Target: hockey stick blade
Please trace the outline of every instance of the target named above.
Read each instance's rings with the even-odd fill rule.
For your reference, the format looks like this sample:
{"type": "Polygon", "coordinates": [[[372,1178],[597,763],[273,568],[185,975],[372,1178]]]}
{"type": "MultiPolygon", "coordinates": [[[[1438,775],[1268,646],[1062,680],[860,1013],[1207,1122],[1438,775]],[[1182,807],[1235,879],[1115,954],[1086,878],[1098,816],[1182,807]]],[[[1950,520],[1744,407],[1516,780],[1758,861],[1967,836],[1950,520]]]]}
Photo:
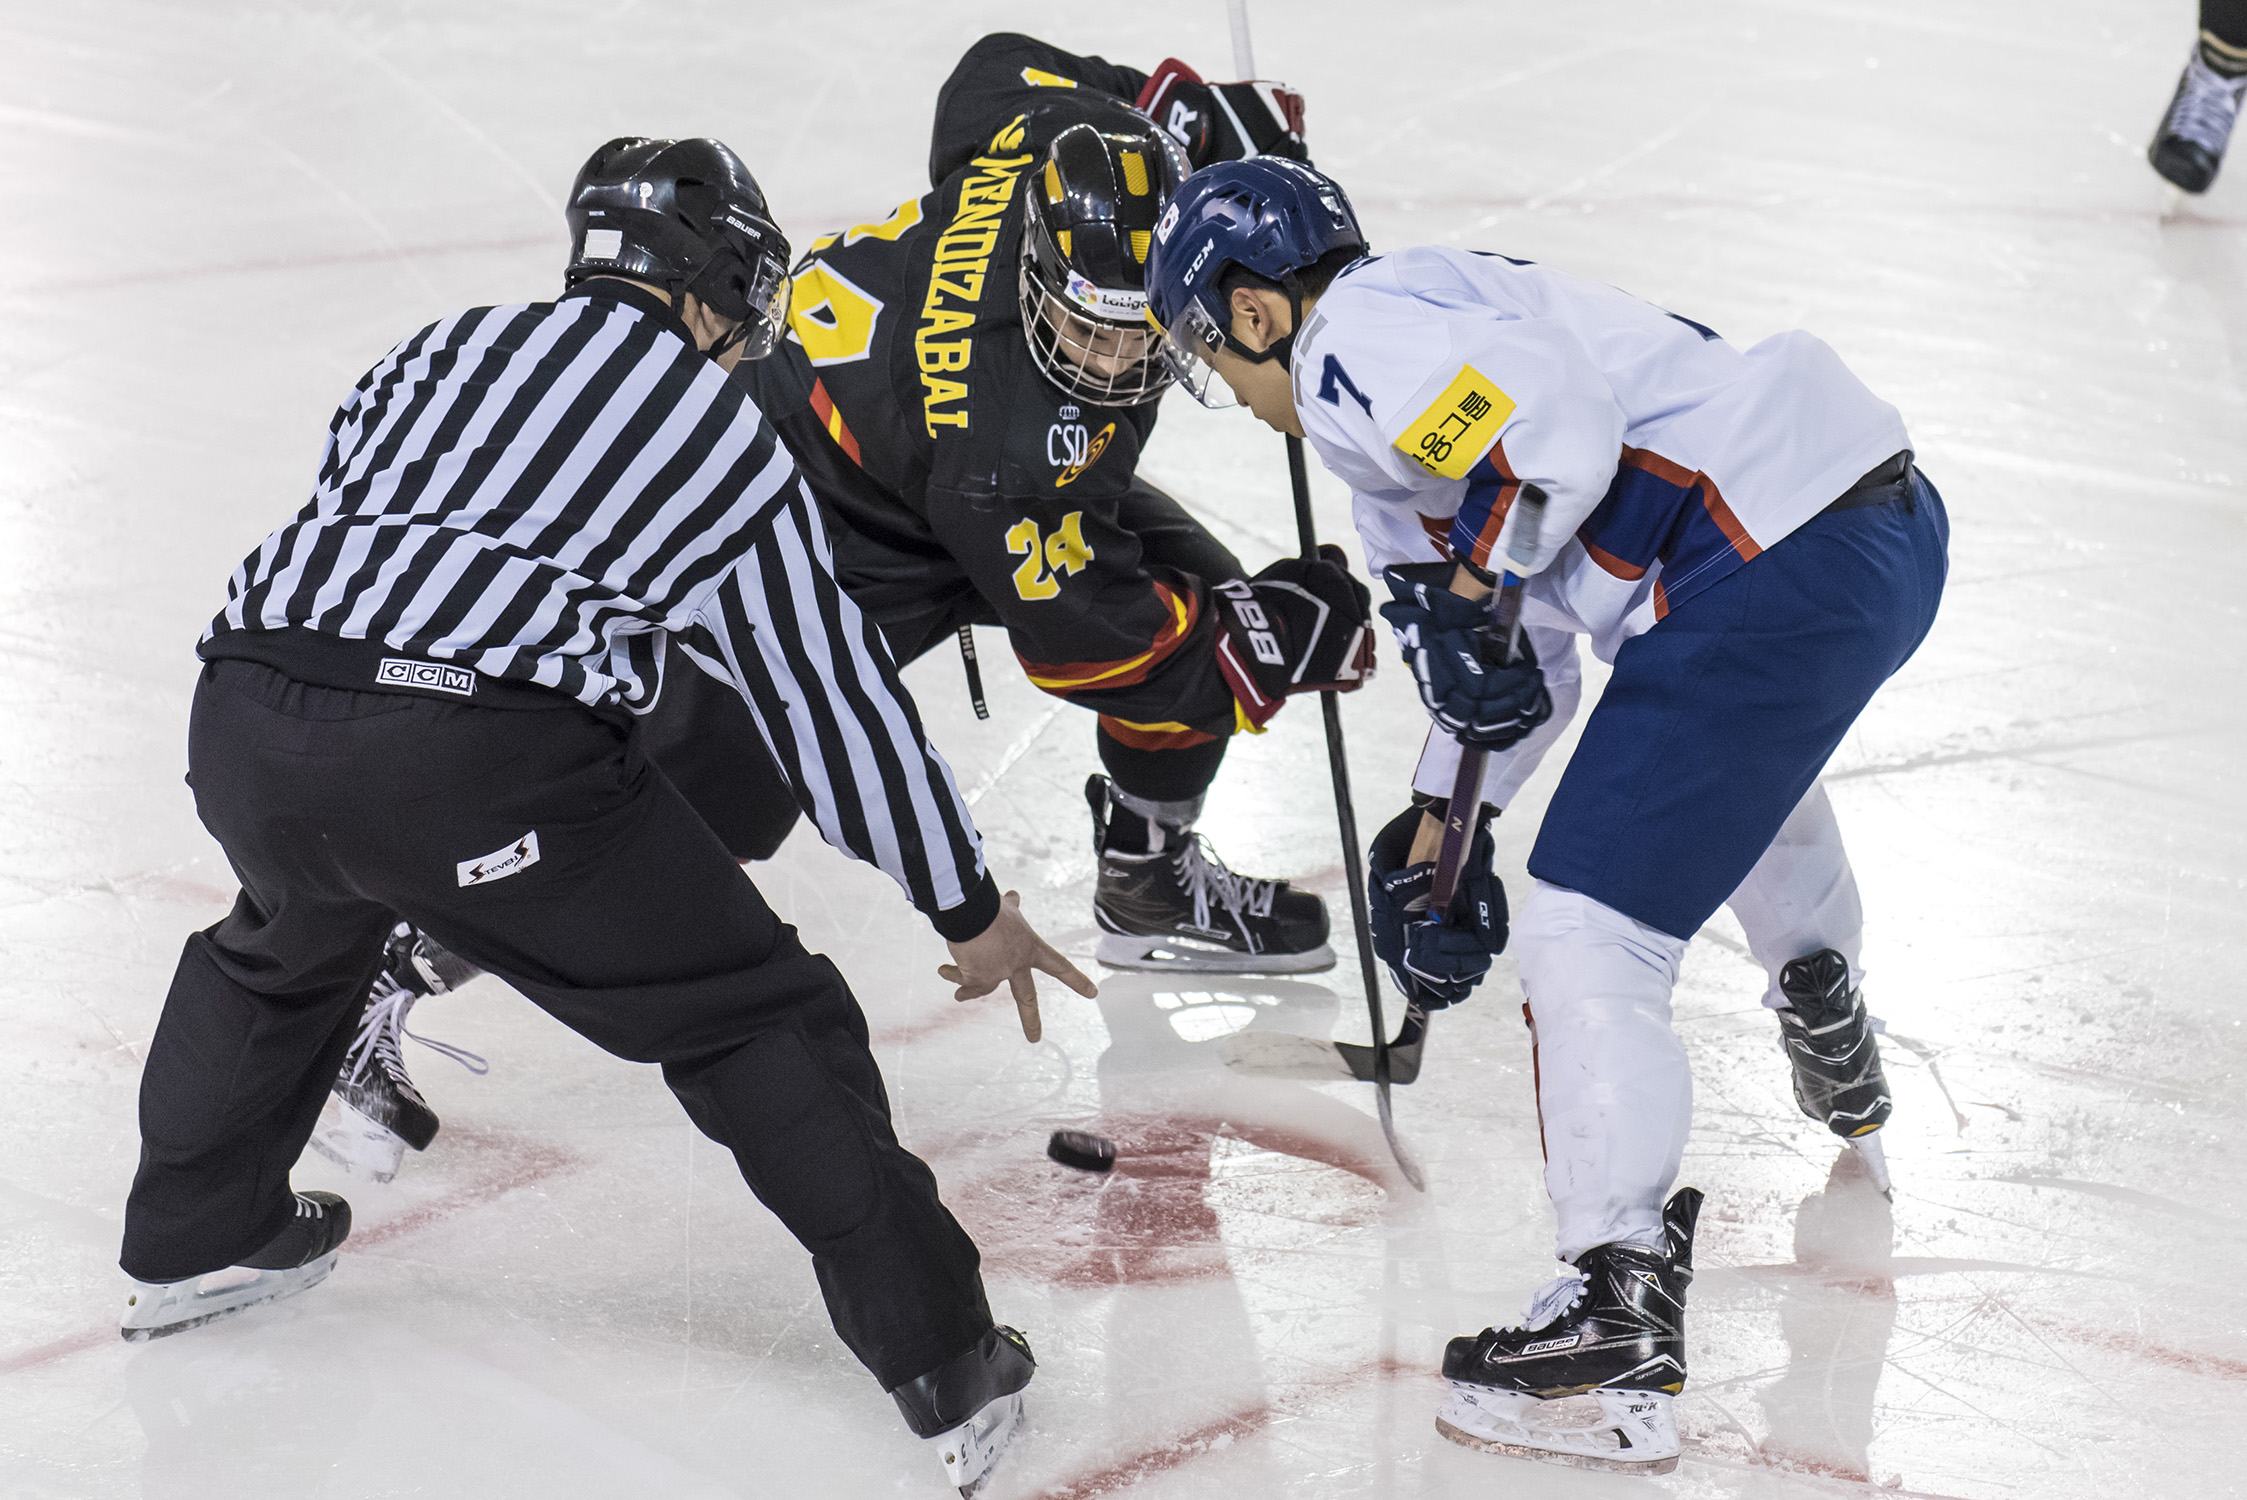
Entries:
{"type": "MultiPolygon", "coordinates": [[[[1415,1082],[1419,1074],[1428,1021],[1427,1013],[1416,1003],[1409,1003],[1404,1020],[1396,1038],[1388,1043],[1389,1076],[1392,1086],[1406,1086],[1415,1082]]],[[[1335,1042],[1330,1044],[1352,1076],[1362,1082],[1375,1079],[1376,1048],[1365,1044],[1335,1042]]]]}

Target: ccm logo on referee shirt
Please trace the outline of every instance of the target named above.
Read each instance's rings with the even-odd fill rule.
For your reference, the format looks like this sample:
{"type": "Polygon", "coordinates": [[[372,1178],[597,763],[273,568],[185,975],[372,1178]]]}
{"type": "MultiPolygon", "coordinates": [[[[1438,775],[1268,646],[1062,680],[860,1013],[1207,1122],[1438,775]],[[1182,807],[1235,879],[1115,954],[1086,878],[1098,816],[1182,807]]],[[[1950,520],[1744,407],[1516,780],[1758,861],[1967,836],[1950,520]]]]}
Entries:
{"type": "Polygon", "coordinates": [[[375,678],[378,683],[387,686],[413,688],[465,697],[473,695],[476,684],[474,671],[464,667],[399,658],[385,658],[379,662],[375,678]]]}
{"type": "Polygon", "coordinates": [[[520,872],[539,862],[540,852],[537,832],[532,830],[507,846],[484,856],[456,864],[456,872],[459,886],[468,887],[491,883],[520,872]]]}

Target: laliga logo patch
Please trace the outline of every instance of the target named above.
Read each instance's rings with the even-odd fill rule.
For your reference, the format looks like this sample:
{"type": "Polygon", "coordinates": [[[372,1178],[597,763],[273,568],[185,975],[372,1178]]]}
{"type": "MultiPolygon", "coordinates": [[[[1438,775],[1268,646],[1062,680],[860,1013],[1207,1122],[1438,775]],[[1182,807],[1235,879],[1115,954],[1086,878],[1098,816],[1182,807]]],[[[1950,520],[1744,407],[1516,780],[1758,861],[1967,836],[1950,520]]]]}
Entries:
{"type": "Polygon", "coordinates": [[[1137,322],[1146,310],[1147,300],[1143,292],[1102,287],[1072,269],[1065,286],[1068,297],[1079,306],[1108,319],[1137,322]]]}
{"type": "Polygon", "coordinates": [[[468,697],[475,691],[476,679],[474,672],[464,667],[399,658],[384,658],[378,664],[375,679],[378,684],[391,687],[402,687],[468,697]]]}

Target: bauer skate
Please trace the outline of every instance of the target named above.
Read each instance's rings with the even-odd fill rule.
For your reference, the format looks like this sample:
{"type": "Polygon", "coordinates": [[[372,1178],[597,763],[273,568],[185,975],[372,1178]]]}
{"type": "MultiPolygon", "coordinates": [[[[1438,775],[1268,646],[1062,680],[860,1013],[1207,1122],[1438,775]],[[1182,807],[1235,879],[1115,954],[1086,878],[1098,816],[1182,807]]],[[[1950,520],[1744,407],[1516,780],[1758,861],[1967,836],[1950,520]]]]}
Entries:
{"type": "Polygon", "coordinates": [[[1643,1473],[1666,1473],[1675,1467],[1681,1448],[1672,1405],[1687,1376],[1683,1327],[1685,1295],[1692,1276],[1691,1243],[1702,1194],[1688,1187],[1673,1195],[1664,1211],[1665,1252],[1624,1243],[1598,1246],[1578,1257],[1575,1271],[1547,1285],[1533,1299],[1522,1324],[1450,1340],[1442,1366],[1451,1393],[1435,1424],[1447,1439],[1486,1451],[1643,1473]]]}
{"type": "Polygon", "coordinates": [[[1294,890],[1286,881],[1238,875],[1229,870],[1189,822],[1169,822],[1130,810],[1107,777],[1095,775],[1087,781],[1086,794],[1093,816],[1099,864],[1094,916],[1104,935],[1096,952],[1100,962],[1114,968],[1164,972],[1284,974],[1324,970],[1334,965],[1324,902],[1315,894],[1294,890]]]}
{"type": "Polygon", "coordinates": [[[239,1264],[197,1277],[166,1283],[135,1282],[119,1331],[127,1342],[141,1342],[178,1333],[259,1304],[290,1296],[320,1284],[332,1270],[337,1249],[349,1233],[351,1218],[348,1202],[330,1192],[295,1193],[296,1214],[277,1236],[239,1264]]]}
{"type": "Polygon", "coordinates": [[[1891,1116],[1892,1102],[1878,1050],[1878,1025],[1865,1010],[1861,990],[1850,989],[1848,963],[1838,951],[1824,948],[1783,966],[1778,984],[1789,1005],[1779,1010],[1782,1045],[1792,1065],[1794,1094],[1803,1113],[1858,1150],[1877,1190],[1892,1198],[1892,1184],[1878,1132],[1891,1116]]]}
{"type": "Polygon", "coordinates": [[[347,1170],[379,1183],[393,1179],[407,1149],[425,1150],[438,1134],[439,1119],[409,1077],[401,1052],[401,1038],[408,1037],[482,1075],[489,1065],[477,1054],[409,1032],[404,1022],[415,1001],[425,995],[446,993],[479,971],[402,922],[389,939],[384,964],[369,992],[361,1024],[309,1143],[314,1151],[347,1170]]]}
{"type": "Polygon", "coordinates": [[[2247,76],[2229,77],[2212,69],[2197,46],[2180,80],[2147,156],[2160,176],[2188,193],[2205,193],[2218,174],[2243,102],[2247,102],[2247,76]]]}
{"type": "Polygon", "coordinates": [[[891,1392],[910,1428],[936,1452],[948,1479],[964,1498],[979,1493],[1019,1434],[1024,1414],[1023,1392],[1035,1371],[1035,1359],[1022,1333],[1000,1325],[987,1332],[974,1348],[891,1392]]]}

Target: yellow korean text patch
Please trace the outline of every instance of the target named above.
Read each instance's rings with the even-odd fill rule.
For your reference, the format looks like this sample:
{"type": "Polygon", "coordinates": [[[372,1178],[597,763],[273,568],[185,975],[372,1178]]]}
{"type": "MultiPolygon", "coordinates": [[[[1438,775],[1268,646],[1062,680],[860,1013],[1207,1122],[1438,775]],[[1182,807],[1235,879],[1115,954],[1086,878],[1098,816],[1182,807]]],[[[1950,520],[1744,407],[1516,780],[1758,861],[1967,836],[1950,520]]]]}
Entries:
{"type": "Polygon", "coordinates": [[[1433,473],[1448,479],[1461,479],[1484,452],[1514,411],[1516,403],[1491,379],[1469,365],[1463,367],[1437,398],[1396,438],[1394,446],[1433,473]]]}

